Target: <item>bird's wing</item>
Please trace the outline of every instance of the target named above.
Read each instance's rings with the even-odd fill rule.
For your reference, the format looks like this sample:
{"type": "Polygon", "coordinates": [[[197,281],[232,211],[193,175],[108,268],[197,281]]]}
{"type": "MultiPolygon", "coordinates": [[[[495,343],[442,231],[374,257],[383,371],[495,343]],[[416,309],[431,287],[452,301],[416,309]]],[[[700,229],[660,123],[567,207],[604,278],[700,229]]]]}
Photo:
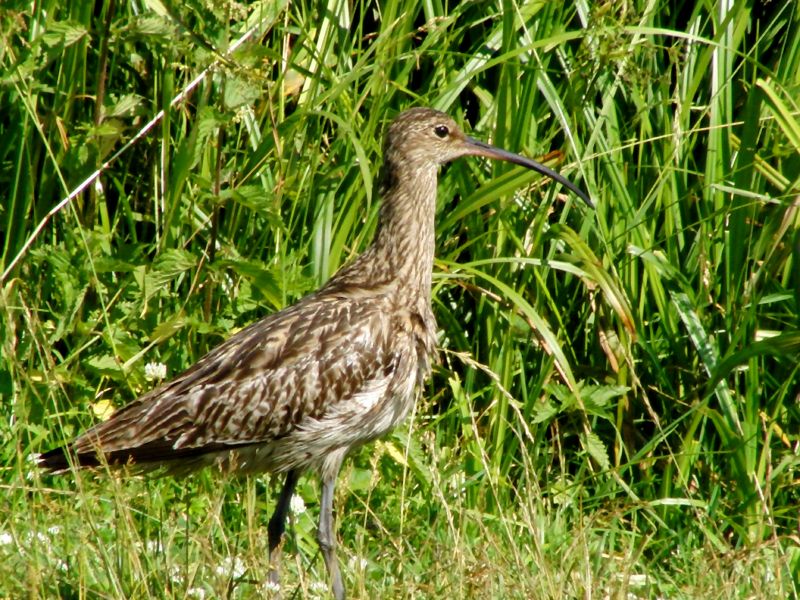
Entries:
{"type": "Polygon", "coordinates": [[[73,455],[92,457],[99,451],[115,462],[153,462],[223,450],[240,445],[264,443],[284,436],[308,418],[319,419],[342,402],[381,386],[381,380],[391,378],[400,361],[411,357],[397,354],[416,353],[413,323],[407,327],[402,324],[409,319],[388,318],[386,306],[373,299],[312,296],[241,331],[210,352],[189,369],[165,385],[143,396],[79,437],[72,445],[73,455]]]}

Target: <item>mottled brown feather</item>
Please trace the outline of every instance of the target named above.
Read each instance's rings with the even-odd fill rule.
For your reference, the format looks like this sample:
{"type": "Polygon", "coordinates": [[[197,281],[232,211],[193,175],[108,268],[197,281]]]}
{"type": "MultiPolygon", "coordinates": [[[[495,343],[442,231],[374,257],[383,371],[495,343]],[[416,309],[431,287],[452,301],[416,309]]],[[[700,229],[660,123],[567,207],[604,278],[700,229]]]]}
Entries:
{"type": "MultiPolygon", "coordinates": [[[[101,449],[109,463],[134,463],[141,467],[153,466],[184,467],[169,463],[193,458],[197,467],[209,461],[197,460],[207,455],[231,467],[227,451],[276,442],[286,444],[291,432],[323,418],[340,404],[348,402],[377,376],[391,380],[401,361],[427,362],[427,355],[433,351],[433,329],[422,328],[424,318],[399,305],[399,285],[356,288],[354,293],[345,292],[335,279],[326,287],[292,307],[268,317],[235,334],[178,377],[120,410],[108,421],[95,426],[73,442],[71,452],[82,465],[98,464],[96,450],[101,449]]],[[[286,464],[275,464],[272,458],[246,469],[280,471],[319,465],[319,456],[304,451],[305,460],[288,457],[281,451],[286,464]]],[[[362,436],[357,431],[341,436],[337,446],[360,444],[385,431],[370,432],[366,427],[362,436]]],[[[46,466],[62,468],[57,452],[41,456],[46,466]]],[[[393,381],[390,387],[404,384],[393,381]]]]}

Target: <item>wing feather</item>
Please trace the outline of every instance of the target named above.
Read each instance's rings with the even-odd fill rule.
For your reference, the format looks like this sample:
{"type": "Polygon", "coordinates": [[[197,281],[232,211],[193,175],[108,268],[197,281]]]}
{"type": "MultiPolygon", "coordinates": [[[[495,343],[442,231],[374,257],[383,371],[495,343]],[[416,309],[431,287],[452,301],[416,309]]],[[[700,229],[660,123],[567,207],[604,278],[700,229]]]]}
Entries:
{"type": "MultiPolygon", "coordinates": [[[[396,364],[397,341],[389,305],[373,297],[352,298],[312,296],[297,304],[247,327],[213,350],[176,378],[118,411],[107,421],[95,426],[76,439],[68,450],[83,464],[98,464],[98,452],[111,463],[156,463],[255,444],[267,444],[282,438],[311,421],[319,422],[340,403],[360,398],[378,381],[384,393],[396,364]]],[[[65,468],[65,457],[56,450],[41,456],[40,460],[47,468],[65,468]]]]}

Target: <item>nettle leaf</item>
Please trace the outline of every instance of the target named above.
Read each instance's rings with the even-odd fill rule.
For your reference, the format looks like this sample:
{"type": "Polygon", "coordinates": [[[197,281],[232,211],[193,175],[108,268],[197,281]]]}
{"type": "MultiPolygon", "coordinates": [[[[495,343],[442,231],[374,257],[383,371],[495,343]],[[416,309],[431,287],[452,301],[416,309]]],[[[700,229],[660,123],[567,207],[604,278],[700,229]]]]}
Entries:
{"type": "Polygon", "coordinates": [[[49,335],[48,340],[51,345],[63,339],[67,334],[72,332],[81,325],[80,313],[83,306],[84,301],[89,289],[89,285],[85,285],[82,289],[78,290],[71,302],[64,305],[68,310],[64,313],[63,318],[57,320],[55,330],[49,335]]]}
{"type": "Polygon", "coordinates": [[[171,281],[185,272],[196,267],[197,259],[193,254],[186,250],[174,248],[163,251],[152,264],[151,268],[145,277],[144,284],[144,291],[148,299],[155,293],[159,291],[171,281]]]}
{"type": "Polygon", "coordinates": [[[601,440],[597,434],[592,431],[586,433],[581,435],[581,441],[584,448],[587,451],[594,461],[598,463],[604,470],[610,468],[610,462],[606,446],[601,440]]]}
{"type": "Polygon", "coordinates": [[[65,48],[72,45],[84,37],[88,35],[87,29],[81,24],[74,21],[60,21],[47,24],[47,29],[40,38],[43,44],[50,48],[65,48]]]}
{"type": "Polygon", "coordinates": [[[184,328],[187,324],[187,320],[184,314],[179,313],[166,320],[161,321],[151,333],[150,336],[150,340],[153,341],[161,342],[171,337],[184,328]]]}
{"type": "Polygon", "coordinates": [[[242,278],[242,279],[238,286],[235,305],[238,312],[244,313],[259,309],[260,305],[254,296],[251,283],[247,278],[242,278]]]}
{"type": "MultiPolygon", "coordinates": [[[[189,168],[193,168],[200,163],[203,153],[207,151],[209,138],[215,135],[218,129],[226,125],[226,121],[222,114],[212,107],[208,106],[199,111],[196,128],[194,137],[190,136],[186,141],[192,140],[192,145],[191,152],[192,158],[189,168]]],[[[186,150],[188,155],[190,149],[187,146],[186,150]]]]}
{"type": "Polygon", "coordinates": [[[105,354],[92,357],[85,361],[85,366],[90,370],[94,371],[100,375],[111,377],[116,379],[122,376],[122,369],[118,360],[112,355],[105,354]]]}
{"type": "Polygon", "coordinates": [[[43,281],[46,285],[48,303],[57,310],[62,311],[62,316],[80,304],[88,286],[88,273],[73,263],[73,259],[62,245],[44,246],[31,253],[39,259],[43,258],[43,281]]]}
{"type": "Polygon", "coordinates": [[[112,347],[119,362],[125,363],[141,351],[141,346],[139,342],[138,337],[133,335],[126,324],[119,321],[114,321],[106,331],[105,334],[109,341],[113,339],[112,347]]]}
{"type": "Polygon", "coordinates": [[[143,101],[137,94],[125,94],[119,98],[112,104],[106,107],[106,117],[129,117],[138,113],[143,101]]]}
{"type": "Polygon", "coordinates": [[[216,266],[233,270],[239,276],[247,279],[253,288],[257,290],[270,304],[273,308],[277,309],[282,308],[283,298],[281,287],[274,274],[264,268],[263,264],[258,263],[241,259],[218,260],[216,266]]]}
{"type": "Polygon", "coordinates": [[[608,417],[604,409],[615,399],[623,396],[629,392],[631,388],[627,386],[609,385],[588,385],[581,388],[581,397],[588,412],[596,414],[599,416],[608,417]]]}
{"type": "Polygon", "coordinates": [[[284,224],[274,209],[272,204],[265,193],[264,188],[259,185],[249,185],[245,184],[232,189],[222,190],[218,197],[220,201],[230,200],[267,219],[270,227],[286,230],[284,224]]]}
{"type": "Polygon", "coordinates": [[[170,12],[160,0],[145,0],[144,5],[156,14],[161,17],[166,18],[170,16],[170,12]]]}
{"type": "Polygon", "coordinates": [[[185,40],[184,33],[172,19],[149,12],[145,14],[129,16],[116,21],[112,25],[112,40],[114,44],[128,54],[127,63],[143,77],[150,77],[153,67],[151,63],[152,58],[151,53],[162,55],[172,52],[182,52],[187,49],[182,45],[185,40]]]}
{"type": "Polygon", "coordinates": [[[561,413],[580,408],[576,395],[565,385],[554,383],[550,383],[544,387],[551,397],[556,399],[560,404],[557,411],[561,413]]]}
{"type": "Polygon", "coordinates": [[[171,21],[166,17],[150,13],[137,17],[133,22],[130,28],[130,33],[148,36],[162,36],[166,37],[174,34],[175,27],[171,21]]]}
{"type": "Polygon", "coordinates": [[[225,82],[224,100],[224,104],[227,109],[235,109],[245,105],[250,104],[259,99],[263,93],[261,86],[254,84],[251,80],[239,77],[232,76],[225,82]]]}
{"type": "Polygon", "coordinates": [[[124,129],[124,125],[118,119],[107,119],[98,125],[91,128],[90,133],[96,136],[105,137],[120,137],[124,129]]]}
{"type": "Polygon", "coordinates": [[[534,404],[533,417],[532,422],[535,424],[543,423],[551,421],[553,418],[559,414],[560,408],[548,398],[541,402],[537,402],[534,404]]]}
{"type": "Polygon", "coordinates": [[[198,140],[204,140],[215,133],[218,127],[226,125],[226,121],[222,114],[212,106],[205,106],[199,111],[196,124],[198,140]]]}
{"type": "Polygon", "coordinates": [[[96,273],[106,273],[110,272],[114,273],[121,272],[132,272],[137,269],[137,265],[128,261],[119,258],[115,256],[99,256],[94,259],[94,268],[96,273]]]}

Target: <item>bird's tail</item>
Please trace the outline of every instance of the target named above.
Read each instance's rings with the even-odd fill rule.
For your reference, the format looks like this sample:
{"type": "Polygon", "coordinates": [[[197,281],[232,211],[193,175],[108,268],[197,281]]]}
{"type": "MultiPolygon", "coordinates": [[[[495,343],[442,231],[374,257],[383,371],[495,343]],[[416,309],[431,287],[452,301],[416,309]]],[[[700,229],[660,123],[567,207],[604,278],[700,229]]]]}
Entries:
{"type": "Polygon", "coordinates": [[[183,475],[216,462],[216,457],[221,453],[236,449],[238,447],[223,444],[207,445],[202,447],[174,448],[173,441],[165,439],[156,439],[138,446],[110,449],[97,446],[90,450],[76,449],[76,442],[50,450],[36,456],[35,460],[39,467],[55,474],[66,472],[73,468],[127,468],[136,473],[150,473],[154,471],[161,471],[165,474],[176,475],[183,475]]]}
{"type": "Polygon", "coordinates": [[[72,451],[70,446],[66,445],[55,448],[44,453],[38,454],[35,458],[37,465],[41,468],[54,473],[66,471],[71,467],[97,467],[102,464],[99,456],[95,453],[86,453],[78,454],[72,451]]]}

